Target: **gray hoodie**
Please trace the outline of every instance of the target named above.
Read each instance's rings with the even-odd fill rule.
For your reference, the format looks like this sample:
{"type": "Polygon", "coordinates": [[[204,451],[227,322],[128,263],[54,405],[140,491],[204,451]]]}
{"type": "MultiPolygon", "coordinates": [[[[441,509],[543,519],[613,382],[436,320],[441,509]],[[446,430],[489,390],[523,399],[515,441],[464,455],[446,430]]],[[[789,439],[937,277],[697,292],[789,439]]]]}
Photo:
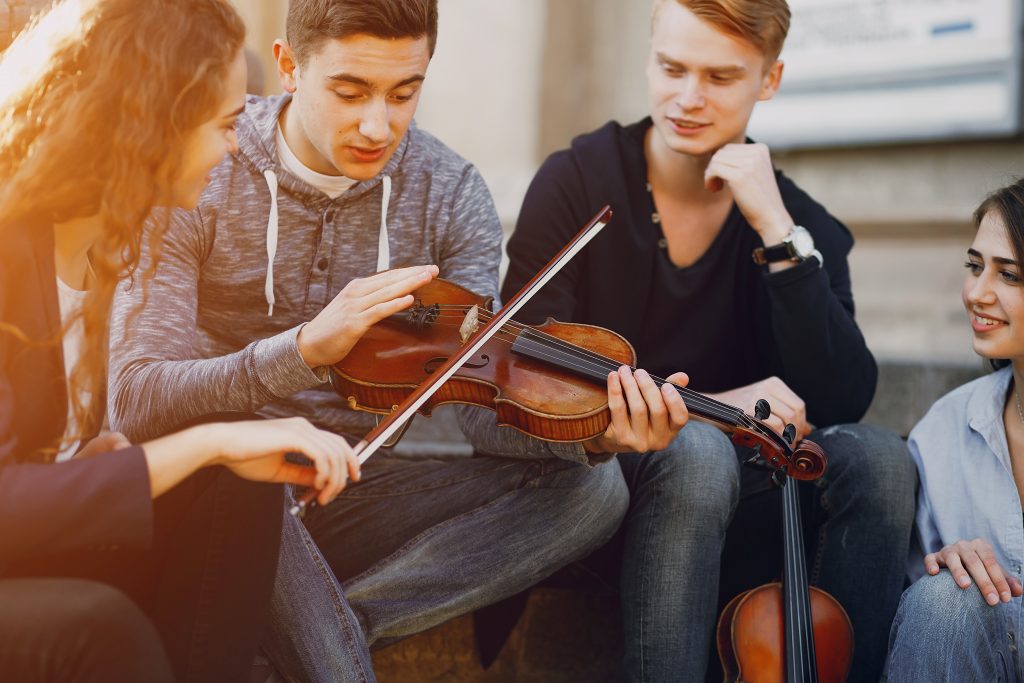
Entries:
{"type": "MultiPolygon", "coordinates": [[[[194,211],[175,210],[160,247],[160,264],[149,285],[119,286],[112,313],[108,407],[112,427],[139,441],[166,432],[184,422],[209,413],[230,410],[257,412],[270,417],[301,416],[329,430],[363,434],[373,425],[374,415],[349,410],[325,382],[326,369],[308,369],[295,342],[300,326],[317,315],[352,279],[370,275],[383,268],[435,263],[441,276],[484,296],[496,296],[502,232],[490,193],[476,168],[413,123],[381,174],[332,199],[280,167],[276,146],[277,120],[290,96],[270,98],[251,97],[237,123],[239,152],[226,158],[211,174],[212,180],[194,211]]],[[[459,420],[478,448],[508,455],[556,455],[586,462],[579,445],[549,446],[506,429],[494,430],[494,413],[464,410],[459,420]]],[[[145,247],[141,272],[147,268],[151,254],[145,247]]]]}

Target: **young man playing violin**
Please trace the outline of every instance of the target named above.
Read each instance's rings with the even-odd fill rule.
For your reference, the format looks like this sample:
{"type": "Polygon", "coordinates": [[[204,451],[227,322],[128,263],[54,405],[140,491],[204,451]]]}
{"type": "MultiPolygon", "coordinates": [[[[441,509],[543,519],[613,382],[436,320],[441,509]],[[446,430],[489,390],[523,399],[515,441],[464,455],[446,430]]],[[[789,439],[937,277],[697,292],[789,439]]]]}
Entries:
{"type": "MultiPolygon", "coordinates": [[[[609,202],[615,215],[608,227],[522,311],[520,321],[534,324],[548,317],[609,327],[632,341],[642,366],[662,377],[682,368],[690,375],[690,388],[752,413],[758,398],[770,402],[769,426],[781,431],[787,423],[822,446],[830,458],[825,475],[812,484],[800,484],[811,582],[833,594],[849,613],[856,633],[852,681],[878,681],[885,655],[887,631],[897,605],[914,509],[914,472],[904,444],[893,434],[854,423],[868,410],[878,370],[856,324],[846,257],[853,243],[849,231],[773,166],[768,148],[744,137],[754,104],[774,96],[784,69],[778,58],[791,16],[785,0],[660,0],[655,3],[647,73],[651,117],[625,127],[613,121],[548,158],[529,189],[508,251],[511,261],[502,294],[514,293],[566,240],[574,226],[609,202]]],[[[745,589],[780,575],[781,504],[764,471],[739,467],[742,454],[723,433],[702,423],[691,423],[664,449],[610,443],[631,492],[631,505],[621,531],[621,586],[628,679],[640,681],[702,681],[716,619],[720,572],[742,576],[745,589]]]]}
{"type": "MultiPolygon", "coordinates": [[[[476,169],[412,122],[436,38],[437,0],[291,0],[286,40],[273,46],[285,95],[250,99],[237,124],[238,151],[215,169],[196,210],[177,212],[159,246],[162,262],[148,288],[123,288],[115,303],[111,348],[110,411],[113,425],[136,440],[207,413],[232,410],[272,416],[300,415],[329,430],[360,435],[373,426],[374,416],[350,410],[326,383],[328,367],[342,359],[372,324],[411,305],[411,292],[439,275],[484,296],[496,296],[502,233],[490,195],[476,169]]],[[[362,479],[331,506],[309,510],[304,520],[320,551],[297,521],[287,517],[274,608],[275,635],[264,648],[291,680],[373,680],[366,646],[412,634],[521,590],[606,542],[619,526],[628,498],[618,470],[592,466],[582,446],[533,443],[515,459],[496,457],[409,461],[378,454],[364,465],[362,479]]],[[[687,419],[682,400],[653,426],[666,444],[687,419]]],[[[494,413],[466,408],[459,417],[465,430],[496,431],[494,413]]]]}

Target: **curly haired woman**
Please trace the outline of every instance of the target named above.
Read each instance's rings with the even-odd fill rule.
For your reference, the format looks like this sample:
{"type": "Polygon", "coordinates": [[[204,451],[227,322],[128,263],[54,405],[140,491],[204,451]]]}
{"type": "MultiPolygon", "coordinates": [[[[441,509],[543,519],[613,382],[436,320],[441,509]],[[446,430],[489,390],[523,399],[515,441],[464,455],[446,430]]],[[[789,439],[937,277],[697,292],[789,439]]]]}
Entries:
{"type": "Polygon", "coordinates": [[[317,487],[321,504],[332,499],[359,469],[345,440],[298,419],[204,424],[134,446],[117,434],[101,433],[109,305],[118,280],[129,275],[143,288],[152,270],[137,274],[143,221],[164,224],[167,207],[193,207],[208,181],[207,174],[236,143],[232,123],[243,107],[245,86],[244,25],[228,0],[68,0],[41,17],[0,57],[0,394],[0,670],[8,681],[232,681],[246,678],[274,580],[281,530],[282,482],[317,487]],[[312,467],[285,457],[294,452],[305,454],[312,467]]]}

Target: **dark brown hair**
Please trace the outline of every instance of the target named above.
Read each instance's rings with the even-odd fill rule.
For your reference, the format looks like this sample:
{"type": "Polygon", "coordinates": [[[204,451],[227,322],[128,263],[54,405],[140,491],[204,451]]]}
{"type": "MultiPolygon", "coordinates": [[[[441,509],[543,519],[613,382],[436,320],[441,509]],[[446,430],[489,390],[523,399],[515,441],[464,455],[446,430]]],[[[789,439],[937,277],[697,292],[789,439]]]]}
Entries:
{"type": "Polygon", "coordinates": [[[343,38],[358,34],[364,34],[387,39],[427,37],[430,55],[433,55],[436,43],[438,16],[437,0],[290,0],[288,9],[286,27],[286,36],[298,63],[302,64],[325,40],[343,38]]]}
{"type": "MultiPolygon", "coordinates": [[[[107,352],[107,328],[111,301],[118,279],[132,273],[139,264],[143,225],[163,191],[170,187],[180,171],[186,146],[194,130],[217,113],[231,64],[242,48],[246,27],[228,0],[67,0],[35,20],[0,57],[0,240],[6,230],[27,229],[30,217],[58,223],[98,215],[104,231],[89,253],[95,274],[79,316],[74,316],[65,329],[80,319],[83,327],[83,346],[79,362],[71,371],[71,404],[83,437],[99,429],[93,404],[102,401],[107,352]]],[[[159,244],[166,220],[156,221],[149,243],[159,244]]],[[[8,322],[0,319],[0,333],[19,334],[8,322]]]]}
{"type": "MultiPolygon", "coordinates": [[[[999,217],[1006,230],[1007,236],[1014,254],[1014,260],[1024,267],[1024,178],[1020,178],[1011,184],[994,191],[985,198],[975,211],[973,215],[973,221],[976,229],[980,227],[982,220],[990,213],[995,212],[999,217]]],[[[996,369],[1009,365],[1010,361],[1005,359],[991,359],[990,364],[996,369]]]]}
{"type": "Polygon", "coordinates": [[[772,65],[778,58],[789,29],[791,14],[786,0],[657,0],[652,17],[652,26],[659,10],[667,2],[676,2],[702,20],[712,24],[724,32],[739,38],[755,46],[766,58],[766,68],[772,65]]]}

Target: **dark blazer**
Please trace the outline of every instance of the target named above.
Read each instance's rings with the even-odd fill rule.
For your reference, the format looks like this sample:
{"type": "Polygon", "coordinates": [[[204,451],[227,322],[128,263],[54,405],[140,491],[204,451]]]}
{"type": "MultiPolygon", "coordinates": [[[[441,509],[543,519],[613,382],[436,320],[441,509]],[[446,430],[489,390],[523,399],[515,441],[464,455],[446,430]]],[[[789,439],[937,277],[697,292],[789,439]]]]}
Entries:
{"type": "Polygon", "coordinates": [[[56,281],[52,225],[45,223],[27,223],[18,225],[0,225],[0,393],[0,568],[7,562],[99,544],[148,546],[152,533],[152,504],[148,472],[141,448],[137,447],[53,465],[42,461],[41,452],[56,445],[65,427],[67,407],[62,350],[59,338],[61,327],[56,281]]]}

